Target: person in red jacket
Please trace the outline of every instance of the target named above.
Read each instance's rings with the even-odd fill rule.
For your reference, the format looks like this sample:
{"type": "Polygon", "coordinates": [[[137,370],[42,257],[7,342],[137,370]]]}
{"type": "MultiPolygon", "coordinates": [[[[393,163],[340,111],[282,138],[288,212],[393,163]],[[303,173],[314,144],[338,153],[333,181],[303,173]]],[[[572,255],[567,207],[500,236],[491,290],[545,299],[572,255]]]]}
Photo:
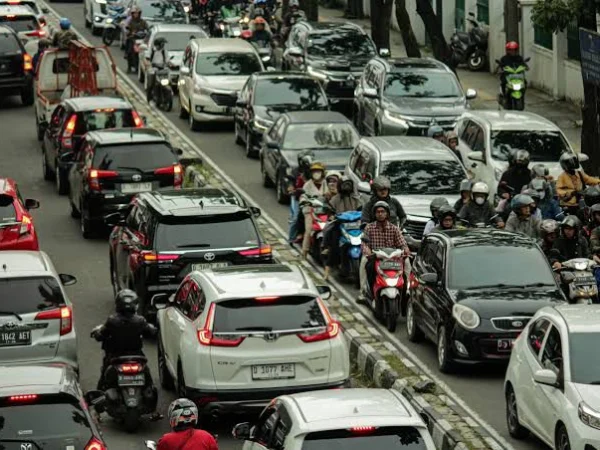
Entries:
{"type": "Polygon", "coordinates": [[[218,450],[218,446],[214,437],[209,433],[203,430],[194,428],[198,421],[198,410],[195,404],[190,400],[186,398],[179,398],[171,403],[168,410],[168,414],[170,425],[173,431],[166,434],[160,439],[157,446],[157,450],[218,450]]]}

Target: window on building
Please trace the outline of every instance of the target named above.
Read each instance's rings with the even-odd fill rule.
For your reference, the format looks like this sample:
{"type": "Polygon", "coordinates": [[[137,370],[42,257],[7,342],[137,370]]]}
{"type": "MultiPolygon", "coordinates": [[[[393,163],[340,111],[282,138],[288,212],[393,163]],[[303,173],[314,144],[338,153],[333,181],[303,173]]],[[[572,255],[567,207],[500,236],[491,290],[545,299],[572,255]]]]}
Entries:
{"type": "Polygon", "coordinates": [[[477,0],[477,20],[482,23],[489,24],[489,0],[477,0]]]}
{"type": "Polygon", "coordinates": [[[540,46],[549,50],[553,50],[553,33],[539,28],[534,26],[534,43],[540,46]]]}
{"type": "Polygon", "coordinates": [[[576,23],[573,23],[568,26],[567,31],[567,49],[568,59],[580,61],[581,60],[580,47],[579,34],[579,30],[576,23]]]}

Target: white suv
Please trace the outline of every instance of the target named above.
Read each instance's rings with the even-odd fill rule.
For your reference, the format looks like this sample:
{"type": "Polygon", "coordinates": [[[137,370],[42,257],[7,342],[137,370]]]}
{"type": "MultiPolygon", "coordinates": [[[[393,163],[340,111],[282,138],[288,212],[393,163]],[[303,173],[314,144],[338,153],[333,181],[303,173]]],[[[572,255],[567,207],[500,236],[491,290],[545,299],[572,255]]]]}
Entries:
{"type": "Polygon", "coordinates": [[[600,305],[561,305],[540,309],[515,342],[506,376],[505,385],[507,422],[509,433],[517,439],[523,439],[531,432],[552,448],[562,449],[594,450],[600,448],[600,330],[600,305]]]}
{"type": "Polygon", "coordinates": [[[167,294],[156,294],[151,302],[157,309],[157,320],[160,330],[158,345],[159,372],[162,386],[167,389],[177,386],[178,396],[194,399],[203,411],[215,415],[233,409],[262,407],[276,396],[290,393],[347,386],[349,379],[349,351],[339,323],[332,319],[322,299],[331,296],[331,290],[325,286],[317,287],[298,266],[271,264],[267,265],[249,265],[192,272],[186,276],[176,293],[167,300],[167,294]]]}
{"type": "Polygon", "coordinates": [[[379,389],[343,389],[295,394],[274,399],[262,413],[255,423],[243,423],[236,425],[232,433],[236,439],[245,440],[243,450],[283,449],[288,450],[312,450],[335,449],[358,450],[365,449],[384,450],[435,450],[434,443],[423,420],[406,399],[398,391],[379,389]]]}

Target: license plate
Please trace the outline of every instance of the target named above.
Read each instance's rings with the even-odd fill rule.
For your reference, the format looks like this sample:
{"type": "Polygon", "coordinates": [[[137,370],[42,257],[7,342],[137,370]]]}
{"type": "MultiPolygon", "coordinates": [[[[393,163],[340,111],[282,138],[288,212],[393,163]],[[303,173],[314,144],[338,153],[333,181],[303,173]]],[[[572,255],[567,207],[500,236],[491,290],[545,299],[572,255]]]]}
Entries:
{"type": "Polygon", "coordinates": [[[147,192],[152,191],[152,183],[150,182],[147,182],[143,183],[135,183],[121,184],[121,192],[126,193],[132,193],[147,192]]]}
{"type": "Polygon", "coordinates": [[[259,365],[252,366],[252,376],[253,380],[287,379],[295,378],[295,364],[291,363],[285,363],[283,364],[259,365]]]}
{"type": "Polygon", "coordinates": [[[200,271],[212,269],[224,268],[229,266],[229,262],[221,262],[219,263],[208,263],[192,264],[192,271],[200,271]]]}
{"type": "Polygon", "coordinates": [[[17,330],[13,331],[0,331],[0,347],[18,346],[27,345],[31,345],[31,331],[27,330],[17,330]]]}
{"type": "Polygon", "coordinates": [[[343,224],[344,229],[349,230],[355,230],[360,229],[360,225],[361,226],[359,222],[355,222],[353,223],[349,223],[343,224]]]}
{"type": "Polygon", "coordinates": [[[145,374],[131,375],[124,375],[118,374],[118,386],[145,386],[145,374]]]}
{"type": "Polygon", "coordinates": [[[579,286],[583,286],[594,285],[596,284],[596,279],[593,277],[581,277],[579,278],[575,278],[574,283],[579,286]]]}
{"type": "Polygon", "coordinates": [[[515,340],[516,339],[499,339],[497,342],[497,347],[498,351],[504,352],[508,352],[512,350],[515,340]]]}
{"type": "Polygon", "coordinates": [[[384,261],[379,266],[381,270],[398,270],[401,268],[401,264],[399,262],[393,261],[384,261]]]}

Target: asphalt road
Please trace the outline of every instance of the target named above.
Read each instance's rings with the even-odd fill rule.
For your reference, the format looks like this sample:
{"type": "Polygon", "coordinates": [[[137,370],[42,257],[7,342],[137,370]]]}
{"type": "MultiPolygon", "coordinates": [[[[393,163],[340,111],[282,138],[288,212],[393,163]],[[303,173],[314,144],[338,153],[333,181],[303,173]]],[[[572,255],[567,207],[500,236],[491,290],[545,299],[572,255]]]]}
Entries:
{"type": "MultiPolygon", "coordinates": [[[[108,249],[105,241],[86,241],[81,238],[76,220],[70,218],[67,201],[56,194],[51,185],[42,180],[41,155],[34,131],[34,117],[32,108],[23,108],[16,99],[0,105],[0,129],[7,130],[3,133],[2,175],[9,175],[18,180],[24,196],[36,198],[41,201],[41,208],[34,213],[43,249],[49,253],[59,270],[77,276],[80,282],[68,291],[76,306],[75,315],[78,332],[83,388],[93,389],[97,380],[101,355],[99,345],[89,338],[89,330],[105,318],[112,310],[112,294],[108,271],[108,249]]],[[[542,444],[532,440],[521,442],[513,440],[508,436],[505,423],[505,409],[502,387],[504,368],[464,368],[459,375],[441,375],[436,367],[436,353],[433,345],[410,343],[406,337],[405,326],[398,326],[396,337],[424,362],[432,371],[470,406],[475,412],[518,450],[536,450],[544,448],[542,444]]],[[[258,201],[261,207],[286,230],[288,209],[276,202],[274,191],[264,188],[261,184],[258,161],[245,158],[242,147],[235,145],[231,126],[219,126],[200,132],[190,132],[185,121],[178,118],[178,105],[176,101],[173,110],[167,116],[253,198],[258,201]]],[[[143,439],[155,439],[168,428],[165,420],[147,426],[135,435],[127,435],[108,421],[104,425],[109,445],[117,444],[120,449],[126,444],[130,448],[140,448],[143,439]]],[[[82,3],[54,3],[50,5],[61,14],[70,18],[74,25],[90,41],[101,45],[101,40],[84,27],[82,3]]],[[[226,450],[242,447],[230,438],[230,426],[217,430],[220,445],[226,450]]],[[[122,51],[114,43],[112,49],[115,62],[122,70],[126,69],[122,51]]],[[[146,348],[154,373],[156,370],[156,346],[149,342],[146,348]]],[[[170,393],[160,392],[160,405],[164,411],[172,397],[170,393]]],[[[356,291],[349,287],[349,291],[356,295],[356,291]]]]}

